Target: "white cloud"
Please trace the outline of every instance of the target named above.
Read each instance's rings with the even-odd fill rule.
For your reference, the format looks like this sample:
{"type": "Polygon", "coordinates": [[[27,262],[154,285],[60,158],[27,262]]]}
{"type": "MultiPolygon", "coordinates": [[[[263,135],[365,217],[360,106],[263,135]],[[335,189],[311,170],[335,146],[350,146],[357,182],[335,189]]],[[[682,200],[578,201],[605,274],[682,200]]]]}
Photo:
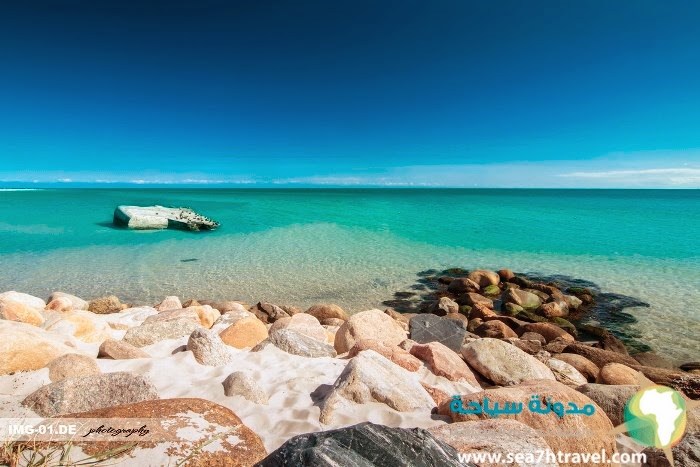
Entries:
{"type": "Polygon", "coordinates": [[[674,186],[678,187],[685,186],[693,187],[700,186],[700,168],[677,167],[675,168],[662,168],[619,170],[595,171],[583,171],[559,174],[558,176],[563,177],[594,180],[606,180],[610,182],[625,182],[634,185],[651,185],[674,186]]]}

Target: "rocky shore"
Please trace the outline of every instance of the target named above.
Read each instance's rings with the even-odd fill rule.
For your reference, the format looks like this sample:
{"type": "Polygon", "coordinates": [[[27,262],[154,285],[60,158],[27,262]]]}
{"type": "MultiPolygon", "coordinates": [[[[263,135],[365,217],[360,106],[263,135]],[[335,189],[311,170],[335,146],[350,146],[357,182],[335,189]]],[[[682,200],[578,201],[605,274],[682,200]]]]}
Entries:
{"type": "MultiPolygon", "coordinates": [[[[679,367],[657,355],[626,344],[607,329],[586,324],[583,318],[595,309],[597,293],[589,289],[536,280],[505,270],[496,271],[455,269],[431,279],[436,286],[411,313],[373,309],[349,315],[336,304],[320,304],[303,311],[291,305],[167,297],[156,305],[125,304],[113,296],[88,300],[59,291],[44,299],[13,291],[0,293],[0,417],[14,418],[158,419],[166,439],[158,442],[76,441],[68,453],[73,462],[92,456],[119,465],[197,465],[442,466],[461,465],[457,453],[623,452],[643,450],[624,435],[612,436],[609,432],[623,421],[624,404],[639,388],[639,374],[658,384],[672,387],[691,399],[700,399],[700,363],[688,362],[679,367]],[[528,402],[532,395],[594,408],[591,416],[561,417],[554,413],[458,413],[452,404],[458,399],[464,408],[474,402],[528,402]]],[[[700,411],[688,412],[687,435],[674,449],[677,465],[692,465],[700,456],[700,411]]],[[[31,444],[7,441],[0,451],[0,464],[25,465],[28,452],[65,453],[64,443],[31,444]]],[[[647,448],[651,465],[665,465],[663,456],[647,448]]],[[[558,462],[537,465],[584,465],[558,462]]],[[[59,455],[47,465],[59,465],[59,455]]]]}

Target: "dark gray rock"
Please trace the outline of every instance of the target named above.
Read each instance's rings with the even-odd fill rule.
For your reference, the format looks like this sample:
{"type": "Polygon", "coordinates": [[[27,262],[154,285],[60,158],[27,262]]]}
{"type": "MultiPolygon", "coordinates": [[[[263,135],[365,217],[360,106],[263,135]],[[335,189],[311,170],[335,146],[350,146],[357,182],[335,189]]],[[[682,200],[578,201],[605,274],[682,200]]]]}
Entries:
{"type": "Polygon", "coordinates": [[[410,338],[419,343],[424,344],[437,341],[448,347],[454,351],[459,353],[466,331],[461,325],[450,319],[444,319],[432,314],[420,314],[410,318],[409,327],[410,338]]]}
{"type": "Polygon", "coordinates": [[[457,450],[439,440],[427,431],[419,428],[410,429],[392,428],[367,422],[341,429],[305,434],[293,437],[263,460],[254,466],[258,467],[303,466],[326,467],[392,467],[409,465],[413,467],[443,467],[473,465],[459,463],[457,450]]]}

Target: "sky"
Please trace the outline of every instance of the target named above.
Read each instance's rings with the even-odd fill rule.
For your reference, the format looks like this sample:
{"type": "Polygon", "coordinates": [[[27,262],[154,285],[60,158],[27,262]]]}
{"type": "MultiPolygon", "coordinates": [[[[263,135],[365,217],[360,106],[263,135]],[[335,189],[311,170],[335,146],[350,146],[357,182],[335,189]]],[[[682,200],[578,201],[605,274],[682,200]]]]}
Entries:
{"type": "Polygon", "coordinates": [[[0,2],[0,186],[100,184],[223,186],[372,186],[700,188],[700,2],[631,0],[570,2],[554,1],[383,0],[283,1],[120,1],[34,0],[30,2],[0,2]]]}

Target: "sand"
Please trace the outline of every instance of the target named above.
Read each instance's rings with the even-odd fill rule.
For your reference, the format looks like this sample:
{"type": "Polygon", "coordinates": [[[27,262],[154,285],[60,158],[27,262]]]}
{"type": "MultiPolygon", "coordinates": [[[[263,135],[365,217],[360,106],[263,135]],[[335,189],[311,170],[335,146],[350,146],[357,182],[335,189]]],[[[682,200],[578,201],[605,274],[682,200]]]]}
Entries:
{"type": "MultiPolygon", "coordinates": [[[[230,364],[217,367],[203,366],[196,361],[191,352],[184,349],[188,336],[178,339],[165,340],[143,348],[153,358],[126,360],[97,359],[101,372],[129,371],[147,376],[157,388],[161,398],[195,397],[205,399],[229,408],[250,428],[260,436],[269,453],[295,435],[341,427],[368,421],[393,427],[430,427],[445,424],[444,420],[423,412],[398,412],[382,403],[354,404],[338,413],[333,424],[325,425],[319,422],[320,410],[318,404],[343,370],[349,360],[338,358],[309,358],[292,355],[269,345],[259,352],[230,348],[234,360],[230,364]],[[225,378],[234,371],[250,372],[270,398],[267,404],[256,404],[240,396],[225,396],[222,384],[225,378]]],[[[44,369],[0,377],[0,418],[39,417],[31,411],[20,406],[20,402],[30,393],[49,383],[48,370],[44,369]]],[[[133,327],[151,313],[136,313],[127,311],[98,317],[107,321],[133,327]]],[[[92,355],[97,355],[97,346],[93,344],[81,344],[80,350],[92,355]]],[[[125,333],[124,329],[111,331],[113,339],[121,339],[125,333]]]]}

